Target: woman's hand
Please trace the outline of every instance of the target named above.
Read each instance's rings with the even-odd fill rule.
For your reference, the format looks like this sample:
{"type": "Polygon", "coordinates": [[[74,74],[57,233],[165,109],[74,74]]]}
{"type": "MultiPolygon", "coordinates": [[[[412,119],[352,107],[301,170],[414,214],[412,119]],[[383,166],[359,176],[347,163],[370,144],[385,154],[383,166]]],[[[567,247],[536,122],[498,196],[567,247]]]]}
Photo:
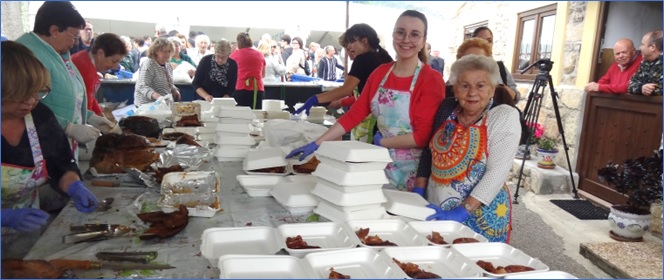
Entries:
{"type": "Polygon", "coordinates": [[[428,204],[427,207],[435,210],[437,213],[433,214],[426,218],[427,221],[436,220],[451,220],[456,221],[461,223],[466,221],[470,217],[470,213],[462,206],[458,206],[451,210],[442,210],[438,205],[432,204],[428,204]]]}
{"type": "Polygon", "coordinates": [[[1,213],[2,219],[1,223],[3,227],[8,227],[12,228],[17,231],[22,232],[28,232],[37,230],[41,228],[41,226],[45,225],[49,216],[47,213],[39,209],[31,208],[23,208],[21,209],[2,209],[1,213]]]}
{"type": "Polygon", "coordinates": [[[195,71],[194,69],[190,69],[189,71],[188,69],[188,74],[192,79],[195,75],[195,71]]]}
{"type": "Polygon", "coordinates": [[[71,197],[77,210],[84,213],[89,213],[94,211],[98,207],[98,203],[97,199],[94,194],[89,191],[81,181],[76,181],[71,184],[67,190],[67,194],[71,197]]]}
{"type": "Polygon", "coordinates": [[[208,102],[212,102],[214,97],[211,95],[208,94],[203,97],[205,101],[206,100],[208,102]]]}
{"type": "Polygon", "coordinates": [[[179,91],[180,90],[174,90],[172,93],[174,100],[175,101],[180,101],[181,99],[181,95],[179,91]]]}

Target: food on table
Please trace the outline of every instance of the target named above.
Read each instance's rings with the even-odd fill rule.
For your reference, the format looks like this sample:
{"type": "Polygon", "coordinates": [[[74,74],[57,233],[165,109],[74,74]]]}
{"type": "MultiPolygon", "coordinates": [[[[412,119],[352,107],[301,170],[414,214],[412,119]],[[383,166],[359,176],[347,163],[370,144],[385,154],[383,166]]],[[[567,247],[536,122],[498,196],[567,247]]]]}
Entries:
{"type": "Polygon", "coordinates": [[[194,115],[190,115],[182,116],[180,120],[176,122],[176,127],[187,127],[202,126],[202,124],[198,119],[198,117],[195,113],[194,115]]]}
{"type": "Polygon", "coordinates": [[[267,173],[272,173],[276,174],[285,173],[286,168],[284,167],[286,166],[278,166],[276,167],[272,167],[250,170],[250,172],[267,173]]]}
{"type": "Polygon", "coordinates": [[[3,279],[35,279],[39,278],[48,279],[58,279],[62,277],[65,272],[64,268],[59,268],[44,260],[31,260],[9,259],[2,259],[2,271],[1,275],[3,279]]]}
{"type": "Polygon", "coordinates": [[[427,235],[427,239],[436,244],[438,244],[443,245],[448,244],[444,239],[440,233],[433,230],[431,235],[427,235]]]}
{"type": "Polygon", "coordinates": [[[315,171],[320,161],[314,156],[312,159],[305,163],[300,165],[293,165],[293,168],[296,173],[310,174],[315,171]]]}
{"type": "Polygon", "coordinates": [[[475,263],[479,266],[486,271],[493,274],[501,274],[521,272],[530,271],[536,270],[533,268],[528,266],[520,265],[509,265],[504,267],[502,266],[494,267],[494,266],[491,262],[479,260],[475,263]]]}
{"type": "Polygon", "coordinates": [[[315,249],[322,248],[319,246],[312,246],[307,244],[307,242],[302,239],[301,235],[297,235],[296,237],[287,237],[286,242],[287,247],[291,249],[315,249]]]}
{"type": "Polygon", "coordinates": [[[161,131],[158,121],[156,119],[144,116],[130,116],[120,120],[119,124],[123,131],[123,133],[131,133],[147,137],[158,138],[161,131]]]}
{"type": "Polygon", "coordinates": [[[185,144],[191,146],[195,146],[200,147],[200,146],[195,140],[193,136],[186,134],[176,139],[175,142],[177,144],[185,144]]]}
{"type": "Polygon", "coordinates": [[[141,171],[145,171],[154,162],[158,160],[159,156],[151,147],[149,142],[145,137],[134,134],[107,134],[99,137],[96,142],[92,157],[90,161],[90,166],[95,168],[98,173],[108,174],[113,173],[124,173],[124,168],[135,168],[141,171]]]}
{"type": "Polygon", "coordinates": [[[474,238],[458,238],[454,240],[453,239],[453,244],[468,243],[475,243],[480,241],[474,238]]]}
{"type": "Polygon", "coordinates": [[[410,262],[406,263],[403,263],[394,258],[391,259],[410,277],[416,279],[430,279],[441,278],[440,276],[434,273],[428,272],[421,269],[420,269],[418,265],[410,262]]]}
{"type": "Polygon", "coordinates": [[[166,133],[162,134],[161,139],[163,140],[174,141],[178,139],[179,137],[184,136],[189,136],[194,137],[186,133],[180,132],[173,132],[171,133],[166,133]]]}
{"type": "Polygon", "coordinates": [[[143,233],[139,238],[142,240],[148,240],[157,237],[162,239],[174,236],[181,231],[187,226],[189,217],[188,215],[188,211],[185,205],[179,205],[179,211],[169,213],[165,213],[162,211],[143,213],[136,215],[144,222],[151,223],[150,228],[143,233]]]}
{"type": "Polygon", "coordinates": [[[383,241],[378,235],[370,236],[368,235],[370,228],[360,228],[359,230],[355,232],[358,237],[361,241],[364,244],[368,246],[398,246],[398,245],[388,240],[383,241]]]}
{"type": "Polygon", "coordinates": [[[328,277],[328,279],[349,279],[351,278],[350,275],[346,275],[335,271],[334,270],[333,268],[330,268],[330,273],[328,277]]]}
{"type": "Polygon", "coordinates": [[[158,168],[155,171],[155,176],[157,183],[161,183],[164,175],[171,172],[179,172],[184,171],[184,168],[182,166],[178,165],[174,165],[170,167],[158,168]]]}

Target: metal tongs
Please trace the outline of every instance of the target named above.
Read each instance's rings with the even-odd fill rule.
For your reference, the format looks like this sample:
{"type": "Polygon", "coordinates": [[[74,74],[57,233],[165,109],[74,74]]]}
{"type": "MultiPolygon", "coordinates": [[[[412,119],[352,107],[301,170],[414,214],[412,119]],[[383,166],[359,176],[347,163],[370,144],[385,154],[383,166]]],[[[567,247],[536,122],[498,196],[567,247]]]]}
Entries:
{"type": "Polygon", "coordinates": [[[131,228],[125,226],[113,224],[84,224],[86,225],[74,226],[70,226],[71,234],[65,235],[62,238],[62,243],[76,243],[97,241],[104,240],[117,236],[131,232],[131,228]]]}
{"type": "Polygon", "coordinates": [[[120,165],[116,163],[116,167],[117,166],[122,169],[128,174],[129,174],[136,179],[142,182],[148,187],[152,188],[159,189],[160,185],[157,182],[155,177],[154,179],[154,176],[149,175],[135,168],[131,167],[128,168],[120,165]]]}
{"type": "Polygon", "coordinates": [[[157,258],[157,251],[148,251],[146,252],[99,252],[95,255],[98,259],[108,261],[125,261],[130,262],[147,264],[151,261],[157,258]]]}

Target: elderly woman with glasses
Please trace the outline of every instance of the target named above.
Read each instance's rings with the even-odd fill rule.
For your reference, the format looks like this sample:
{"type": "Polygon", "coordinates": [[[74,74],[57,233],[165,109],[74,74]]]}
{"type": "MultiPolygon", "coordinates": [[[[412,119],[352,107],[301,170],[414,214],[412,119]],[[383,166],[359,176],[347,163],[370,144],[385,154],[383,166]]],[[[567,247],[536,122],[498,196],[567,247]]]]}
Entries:
{"type": "Polygon", "coordinates": [[[171,42],[164,38],[157,38],[150,46],[147,52],[148,59],[140,66],[138,79],[136,83],[134,95],[134,104],[138,107],[147,103],[153,102],[163,96],[171,94],[177,102],[180,98],[180,93],[173,81],[173,68],[169,62],[173,49],[171,42]]]}
{"type": "Polygon", "coordinates": [[[215,53],[211,55],[204,56],[200,61],[193,80],[192,85],[197,95],[202,99],[211,102],[213,98],[230,97],[235,91],[237,79],[238,66],[235,60],[229,58],[231,48],[230,43],[226,40],[222,39],[214,45],[215,53]]]}
{"type": "Polygon", "coordinates": [[[262,80],[266,83],[276,83],[281,81],[281,76],[286,75],[286,68],[283,61],[281,56],[278,51],[276,41],[270,39],[270,40],[260,42],[257,48],[263,55],[266,63],[266,68],[265,75],[262,80]]]}
{"type": "Polygon", "coordinates": [[[33,32],[26,33],[16,40],[31,50],[48,70],[52,83],[51,94],[40,101],[53,111],[59,124],[64,130],[66,135],[72,140],[71,145],[75,158],[78,158],[78,143],[84,143],[94,140],[100,135],[100,131],[106,133],[110,132],[115,125],[107,119],[96,115],[91,111],[87,109],[87,98],[85,84],[79,71],[72,61],[69,51],[79,38],[79,32],[86,24],[84,19],[70,2],[43,2],[36,15],[33,32]]]}
{"type": "Polygon", "coordinates": [[[511,168],[521,134],[518,111],[508,104],[494,105],[494,93],[501,80],[498,66],[493,59],[484,55],[471,54],[462,57],[451,66],[450,82],[453,84],[454,98],[447,98],[438,108],[433,127],[433,135],[422,155],[415,185],[416,192],[424,196],[430,202],[429,207],[436,211],[427,220],[454,220],[462,223],[484,236],[492,242],[508,242],[511,230],[511,201],[505,181],[511,168]]]}
{"type": "Polygon", "coordinates": [[[286,62],[287,71],[289,75],[296,74],[306,75],[305,69],[308,58],[305,54],[302,48],[303,40],[299,37],[294,37],[291,42],[292,54],[288,58],[286,62]]]}
{"type": "Polygon", "coordinates": [[[373,138],[373,144],[387,148],[393,161],[385,169],[386,174],[392,185],[401,190],[412,191],[419,160],[423,148],[429,143],[435,110],[444,98],[444,86],[442,75],[427,64],[427,54],[424,48],[427,38],[427,20],[424,14],[413,10],[407,10],[400,15],[395,24],[393,34],[393,46],[396,52],[396,61],[378,66],[370,75],[358,100],[334,125],[315,141],[292,151],[287,157],[293,157],[301,153],[300,161],[315,151],[323,141],[337,139],[371,115],[375,117],[378,131],[373,138]]]}
{"type": "Polygon", "coordinates": [[[69,195],[80,212],[88,213],[94,211],[98,204],[96,197],[81,182],[79,169],[75,162],[66,135],[51,110],[39,102],[49,95],[51,81],[47,68],[23,45],[10,41],[5,41],[1,43],[2,59],[2,147],[2,222],[2,258],[22,258],[31,248],[39,237],[49,217],[47,213],[40,209],[40,197],[41,187],[50,185],[53,190],[65,196],[69,195]]]}

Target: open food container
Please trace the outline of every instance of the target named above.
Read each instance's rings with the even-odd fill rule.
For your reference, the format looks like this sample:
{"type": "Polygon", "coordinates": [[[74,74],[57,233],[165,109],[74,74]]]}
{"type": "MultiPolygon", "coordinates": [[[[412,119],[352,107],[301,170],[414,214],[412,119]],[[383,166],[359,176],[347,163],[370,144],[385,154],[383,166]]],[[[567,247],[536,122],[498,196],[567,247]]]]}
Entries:
{"type": "Polygon", "coordinates": [[[312,193],[335,205],[347,207],[371,204],[371,205],[375,204],[379,205],[387,201],[381,189],[372,190],[360,192],[347,193],[336,190],[323,184],[317,183],[312,193]]]}
{"type": "Polygon", "coordinates": [[[353,140],[349,141],[324,141],[320,146],[317,152],[319,155],[340,161],[345,162],[361,163],[362,162],[392,162],[392,161],[387,148],[382,147],[358,141],[353,140]]]}
{"type": "Polygon", "coordinates": [[[272,255],[286,246],[281,239],[277,237],[273,228],[262,226],[252,226],[250,227],[210,228],[203,232],[201,243],[201,253],[209,262],[214,268],[218,265],[219,257],[229,254],[254,255],[272,255]]]}
{"type": "Polygon", "coordinates": [[[321,162],[317,167],[315,172],[312,173],[312,175],[337,184],[338,185],[352,187],[352,186],[373,185],[381,185],[389,183],[384,170],[379,170],[356,172],[347,172],[333,167],[321,162]]]}
{"type": "Polygon", "coordinates": [[[450,247],[457,251],[477,264],[478,261],[491,262],[493,267],[497,268],[500,266],[504,267],[512,265],[526,266],[532,268],[533,271],[509,273],[500,273],[490,272],[483,269],[483,272],[486,276],[499,278],[521,274],[529,274],[535,272],[544,272],[549,270],[549,267],[539,260],[528,255],[522,251],[504,243],[494,242],[490,242],[486,243],[477,243],[455,244],[450,247]]]}
{"type": "Polygon", "coordinates": [[[449,248],[432,246],[427,246],[423,247],[398,247],[384,248],[380,253],[392,262],[395,259],[403,264],[412,263],[418,266],[421,270],[438,275],[441,278],[474,278],[483,276],[483,271],[469,259],[460,254],[456,251],[449,248]]]}
{"type": "Polygon", "coordinates": [[[200,217],[205,217],[209,218],[214,216],[221,208],[220,200],[218,194],[216,193],[192,193],[166,194],[162,195],[157,204],[164,213],[169,213],[178,211],[181,204],[186,206],[188,210],[189,216],[200,217]]]}
{"type": "Polygon", "coordinates": [[[435,214],[435,210],[427,207],[426,206],[430,203],[417,193],[402,191],[384,189],[386,190],[382,190],[387,200],[385,204],[386,211],[392,214],[407,217],[412,219],[424,221],[429,216],[435,214]]]}
{"type": "Polygon", "coordinates": [[[382,249],[391,247],[393,246],[377,245],[367,245],[357,236],[357,232],[361,229],[369,229],[368,236],[377,236],[384,241],[389,241],[400,247],[409,246],[427,246],[428,242],[416,231],[403,221],[395,219],[387,219],[383,220],[360,220],[346,221],[346,224],[351,231],[355,233],[353,236],[357,239],[354,241],[363,247],[367,247],[377,249],[382,249]]]}
{"type": "Polygon", "coordinates": [[[347,229],[340,223],[326,222],[320,223],[306,223],[284,224],[276,227],[284,243],[289,238],[295,238],[299,235],[306,244],[310,246],[317,246],[321,248],[301,248],[301,249],[285,247],[286,250],[291,256],[302,257],[310,253],[332,250],[345,249],[353,248],[356,245],[351,238],[347,229]]]}
{"type": "Polygon", "coordinates": [[[567,272],[559,271],[548,271],[544,272],[521,273],[518,274],[508,275],[503,278],[505,279],[577,279],[579,278],[567,272]]]}
{"type": "Polygon", "coordinates": [[[287,177],[279,176],[249,175],[237,175],[236,177],[240,185],[242,186],[249,196],[254,197],[262,197],[271,196],[270,192],[277,184],[289,181],[285,178],[287,177]]]}
{"type": "Polygon", "coordinates": [[[161,184],[161,194],[172,194],[195,193],[209,193],[218,192],[220,185],[215,171],[193,171],[191,172],[171,172],[164,175],[161,184]]]}
{"type": "Polygon", "coordinates": [[[271,255],[225,255],[218,259],[218,264],[221,279],[302,279],[313,278],[311,270],[309,266],[299,258],[291,256],[271,255]]]}
{"type": "Polygon", "coordinates": [[[353,220],[372,220],[384,218],[386,214],[384,207],[380,206],[373,208],[368,208],[360,210],[351,211],[347,211],[341,207],[332,204],[324,200],[320,200],[318,206],[314,209],[314,213],[318,214],[326,218],[331,221],[336,222],[343,222],[353,220]]]}
{"type": "Polygon", "coordinates": [[[318,198],[311,193],[311,191],[315,185],[313,183],[291,182],[286,183],[278,183],[270,192],[277,202],[289,211],[292,215],[300,215],[310,213],[318,204],[318,198]]]}
{"type": "Polygon", "coordinates": [[[353,248],[351,249],[338,250],[312,253],[307,255],[303,258],[309,265],[314,274],[312,278],[324,279],[329,278],[331,270],[344,275],[348,276],[352,279],[405,279],[407,277],[399,267],[391,261],[380,255],[377,251],[367,248],[353,248]]]}
{"type": "Polygon", "coordinates": [[[243,163],[243,170],[251,175],[286,175],[290,173],[285,157],[281,148],[271,148],[267,148],[252,150],[248,152],[246,158],[243,163]]]}
{"type": "Polygon", "coordinates": [[[487,238],[464,225],[456,221],[412,221],[407,224],[418,232],[425,238],[429,240],[429,244],[434,245],[448,247],[452,245],[456,241],[459,243],[470,243],[468,239],[464,240],[456,240],[462,238],[471,238],[476,240],[479,242],[489,242],[487,238]],[[447,244],[441,244],[434,242],[430,239],[434,232],[438,232],[447,244]]]}
{"type": "Polygon", "coordinates": [[[179,121],[182,117],[192,115],[196,115],[199,121],[201,116],[201,104],[193,102],[174,102],[172,106],[172,111],[175,122],[179,121]]]}

